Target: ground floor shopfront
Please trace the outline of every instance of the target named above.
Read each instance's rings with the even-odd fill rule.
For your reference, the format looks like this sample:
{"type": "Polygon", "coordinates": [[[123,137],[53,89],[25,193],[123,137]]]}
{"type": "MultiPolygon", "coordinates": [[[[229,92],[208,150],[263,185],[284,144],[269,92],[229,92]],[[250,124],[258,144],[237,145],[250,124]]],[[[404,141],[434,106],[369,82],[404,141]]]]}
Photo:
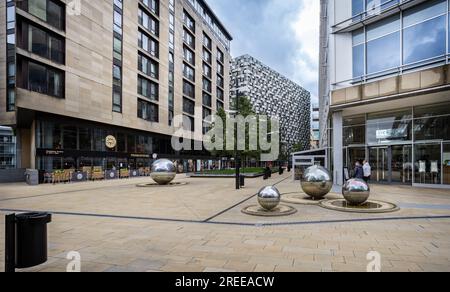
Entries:
{"type": "Polygon", "coordinates": [[[208,151],[185,151],[177,152],[173,150],[171,143],[171,136],[139,131],[97,123],[44,114],[36,114],[29,128],[21,128],[17,130],[19,138],[18,148],[19,158],[23,168],[33,168],[43,172],[48,172],[64,170],[79,170],[93,168],[101,169],[105,171],[127,169],[131,170],[148,169],[155,159],[164,158],[172,160],[176,165],[179,172],[194,172],[209,169],[219,168],[227,163],[221,158],[212,157],[208,151]]]}
{"type": "Polygon", "coordinates": [[[450,188],[450,96],[442,98],[448,102],[424,104],[428,101],[427,96],[418,97],[414,100],[406,100],[402,103],[397,101],[394,103],[367,105],[355,110],[334,111],[330,125],[329,134],[331,146],[327,148],[328,158],[328,163],[332,169],[336,185],[351,176],[356,162],[369,161],[372,168],[372,183],[399,184],[450,188]]]}

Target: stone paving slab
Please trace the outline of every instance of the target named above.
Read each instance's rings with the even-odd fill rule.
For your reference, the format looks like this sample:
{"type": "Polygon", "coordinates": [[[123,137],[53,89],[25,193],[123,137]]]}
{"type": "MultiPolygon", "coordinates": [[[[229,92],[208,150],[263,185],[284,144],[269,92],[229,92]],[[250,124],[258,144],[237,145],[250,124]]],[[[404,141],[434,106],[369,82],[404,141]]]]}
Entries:
{"type": "MultiPolygon", "coordinates": [[[[450,271],[450,218],[428,219],[427,216],[450,216],[450,210],[444,207],[438,208],[433,206],[450,206],[450,192],[446,190],[433,190],[391,186],[372,186],[373,199],[389,201],[406,206],[395,214],[368,215],[339,213],[313,206],[292,205],[300,211],[296,214],[285,218],[254,218],[240,213],[241,207],[257,202],[254,197],[243,203],[239,203],[255,194],[263,185],[277,183],[281,192],[301,192],[298,183],[293,183],[287,174],[281,177],[276,174],[269,182],[261,179],[247,180],[247,187],[240,191],[234,191],[234,181],[225,179],[190,179],[180,176],[177,181],[189,181],[188,185],[159,191],[136,188],[135,184],[144,183],[150,178],[142,178],[119,181],[61,185],[44,185],[33,188],[22,184],[0,185],[0,209],[40,210],[120,216],[125,217],[92,216],[55,214],[49,228],[49,260],[46,264],[24,271],[39,272],[65,271],[69,262],[66,258],[68,251],[80,251],[82,271],[102,272],[141,271],[193,271],[197,272],[220,271],[261,271],[265,272],[282,271],[365,271],[368,263],[366,256],[370,251],[378,251],[381,256],[383,271],[450,271]],[[401,220],[373,221],[364,219],[384,219],[392,216],[405,218],[401,220]],[[180,221],[151,220],[151,218],[176,219],[180,221]],[[220,214],[207,223],[201,222],[216,214],[220,214]],[[273,223],[280,225],[257,225],[273,223]],[[299,223],[289,225],[280,223],[299,223]],[[130,217],[147,217],[142,219],[130,217]]],[[[4,270],[4,231],[0,235],[0,271],[4,270]]],[[[4,229],[4,212],[0,212],[0,231],[4,229]]]]}

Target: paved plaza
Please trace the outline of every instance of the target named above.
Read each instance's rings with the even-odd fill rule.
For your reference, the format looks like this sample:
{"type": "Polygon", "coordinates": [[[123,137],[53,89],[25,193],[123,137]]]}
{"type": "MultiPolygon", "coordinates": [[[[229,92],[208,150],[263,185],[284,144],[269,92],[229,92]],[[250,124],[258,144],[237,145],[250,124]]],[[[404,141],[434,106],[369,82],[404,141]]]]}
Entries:
{"type": "MultiPolygon", "coordinates": [[[[176,181],[189,183],[175,187],[161,187],[139,188],[137,184],[150,182],[150,178],[72,184],[29,186],[22,184],[5,184],[0,186],[0,271],[4,270],[4,215],[9,212],[34,211],[48,211],[53,213],[53,221],[49,226],[49,260],[46,264],[27,270],[43,272],[64,272],[69,262],[66,255],[73,250],[81,254],[81,270],[86,272],[145,271],[235,271],[239,272],[308,271],[366,271],[368,263],[367,254],[373,250],[381,254],[382,271],[450,271],[450,191],[410,188],[412,187],[373,185],[371,199],[388,201],[399,205],[402,209],[396,213],[378,214],[361,214],[343,213],[324,209],[318,206],[291,205],[299,211],[292,216],[275,218],[253,217],[241,213],[243,207],[257,203],[255,194],[264,185],[275,184],[283,194],[301,193],[299,182],[293,182],[289,174],[281,176],[275,174],[268,182],[261,179],[248,179],[246,188],[239,191],[234,190],[234,179],[213,179],[177,177],[176,181]]],[[[340,194],[330,194],[328,198],[339,198],[340,194]]]]}

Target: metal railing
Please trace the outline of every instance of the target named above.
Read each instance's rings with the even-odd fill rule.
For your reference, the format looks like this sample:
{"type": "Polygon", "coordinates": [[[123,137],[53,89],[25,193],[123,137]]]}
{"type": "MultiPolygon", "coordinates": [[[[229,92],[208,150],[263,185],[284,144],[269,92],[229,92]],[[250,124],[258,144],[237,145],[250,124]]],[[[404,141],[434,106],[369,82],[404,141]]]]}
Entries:
{"type": "Polygon", "coordinates": [[[333,30],[336,32],[343,30],[353,25],[357,25],[362,23],[366,21],[381,15],[381,14],[389,12],[395,10],[401,10],[405,5],[416,1],[418,4],[425,1],[411,0],[390,0],[377,6],[371,7],[371,9],[362,12],[351,17],[332,26],[333,30]],[[399,3],[392,3],[397,1],[399,3]]]}

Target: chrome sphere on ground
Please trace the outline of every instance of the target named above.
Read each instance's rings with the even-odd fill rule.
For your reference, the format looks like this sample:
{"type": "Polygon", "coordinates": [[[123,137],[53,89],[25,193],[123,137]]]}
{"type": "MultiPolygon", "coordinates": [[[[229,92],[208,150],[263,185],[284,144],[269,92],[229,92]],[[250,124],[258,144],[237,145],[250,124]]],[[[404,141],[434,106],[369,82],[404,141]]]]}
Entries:
{"type": "Polygon", "coordinates": [[[156,161],[152,164],[151,173],[151,177],[157,184],[162,185],[166,185],[170,183],[175,179],[176,175],[176,169],[174,165],[170,160],[165,159],[161,159],[156,161]]]}
{"type": "Polygon", "coordinates": [[[361,205],[365,203],[366,203],[370,196],[370,188],[368,184],[364,181],[360,179],[351,179],[344,184],[342,192],[345,199],[350,205],[357,206],[361,205]]]}
{"type": "Polygon", "coordinates": [[[303,178],[301,181],[301,186],[304,192],[315,200],[320,200],[330,192],[332,188],[333,184],[332,178],[328,170],[323,167],[319,166],[310,166],[304,173],[303,178]]]}
{"type": "Polygon", "coordinates": [[[262,188],[258,193],[258,201],[262,208],[263,208],[268,211],[270,211],[276,208],[279,204],[281,200],[281,195],[277,188],[273,186],[269,186],[262,188]]]}

